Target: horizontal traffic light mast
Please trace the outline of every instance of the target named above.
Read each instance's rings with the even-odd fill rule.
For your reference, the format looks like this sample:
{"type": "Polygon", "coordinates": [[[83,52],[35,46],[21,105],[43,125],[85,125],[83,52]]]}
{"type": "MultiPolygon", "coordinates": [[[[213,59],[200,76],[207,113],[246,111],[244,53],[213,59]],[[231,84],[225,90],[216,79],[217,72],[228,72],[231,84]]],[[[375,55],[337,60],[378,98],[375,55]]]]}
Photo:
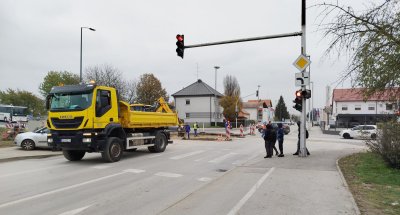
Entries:
{"type": "Polygon", "coordinates": [[[190,45],[186,46],[184,44],[184,35],[182,35],[178,34],[176,37],[178,41],[176,43],[177,47],[176,51],[178,56],[182,57],[183,59],[184,49],[191,48],[202,47],[207,46],[220,45],[233,43],[246,42],[260,40],[271,39],[288,37],[297,36],[302,36],[302,32],[296,32],[292,33],[289,33],[273,35],[256,37],[246,38],[240,39],[230,40],[215,42],[206,43],[190,45]]]}

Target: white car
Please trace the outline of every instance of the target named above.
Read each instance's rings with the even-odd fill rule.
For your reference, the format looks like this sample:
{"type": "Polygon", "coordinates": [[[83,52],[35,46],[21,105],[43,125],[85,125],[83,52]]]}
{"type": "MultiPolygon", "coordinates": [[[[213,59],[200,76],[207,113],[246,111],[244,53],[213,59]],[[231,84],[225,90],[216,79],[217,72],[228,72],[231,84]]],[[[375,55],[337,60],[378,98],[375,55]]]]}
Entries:
{"type": "Polygon", "coordinates": [[[353,127],[354,128],[344,130],[339,133],[340,136],[346,139],[355,138],[365,139],[368,138],[375,139],[377,135],[377,126],[375,125],[360,125],[353,127]]]}
{"type": "Polygon", "coordinates": [[[29,132],[21,133],[16,136],[14,140],[14,142],[17,146],[21,147],[26,150],[32,150],[36,148],[36,147],[43,148],[49,148],[47,141],[47,135],[50,131],[45,127],[43,127],[33,132],[29,132]]]}

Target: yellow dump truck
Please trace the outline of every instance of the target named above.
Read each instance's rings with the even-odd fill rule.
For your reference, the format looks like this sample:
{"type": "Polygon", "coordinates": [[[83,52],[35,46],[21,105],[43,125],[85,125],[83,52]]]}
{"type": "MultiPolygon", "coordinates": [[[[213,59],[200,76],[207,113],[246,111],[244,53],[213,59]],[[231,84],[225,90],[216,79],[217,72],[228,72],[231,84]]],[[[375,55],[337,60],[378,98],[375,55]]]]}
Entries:
{"type": "Polygon", "coordinates": [[[62,149],[64,157],[71,161],[77,161],[82,159],[86,152],[100,152],[104,160],[108,162],[115,162],[120,160],[124,151],[135,150],[141,147],[147,147],[150,152],[163,152],[170,142],[170,133],[168,127],[173,126],[177,126],[179,122],[177,114],[173,112],[163,98],[158,99],[158,107],[151,111],[148,107],[146,111],[142,110],[136,110],[129,104],[119,100],[118,94],[116,88],[101,86],[92,83],[86,84],[53,87],[46,99],[46,106],[48,110],[47,128],[51,129],[47,139],[49,145],[56,149],[62,149]]]}

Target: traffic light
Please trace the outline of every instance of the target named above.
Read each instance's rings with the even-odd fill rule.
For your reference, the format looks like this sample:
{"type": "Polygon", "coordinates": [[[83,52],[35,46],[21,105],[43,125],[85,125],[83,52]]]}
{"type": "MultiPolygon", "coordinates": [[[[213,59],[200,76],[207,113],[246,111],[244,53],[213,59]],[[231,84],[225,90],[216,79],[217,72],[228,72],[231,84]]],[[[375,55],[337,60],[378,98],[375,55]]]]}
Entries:
{"type": "Polygon", "coordinates": [[[302,92],[301,90],[297,90],[295,94],[296,96],[295,100],[292,101],[296,104],[292,107],[294,108],[298,111],[302,112],[302,101],[303,97],[302,92]]]}
{"type": "Polygon", "coordinates": [[[256,92],[256,96],[258,97],[259,93],[258,89],[256,92]]]}
{"type": "Polygon", "coordinates": [[[183,60],[184,52],[184,35],[182,35],[178,34],[176,37],[177,41],[176,43],[177,47],[176,51],[178,56],[180,56],[183,60]]]}
{"type": "Polygon", "coordinates": [[[310,99],[311,97],[311,90],[304,90],[306,91],[302,91],[302,94],[305,99],[310,99]]]}

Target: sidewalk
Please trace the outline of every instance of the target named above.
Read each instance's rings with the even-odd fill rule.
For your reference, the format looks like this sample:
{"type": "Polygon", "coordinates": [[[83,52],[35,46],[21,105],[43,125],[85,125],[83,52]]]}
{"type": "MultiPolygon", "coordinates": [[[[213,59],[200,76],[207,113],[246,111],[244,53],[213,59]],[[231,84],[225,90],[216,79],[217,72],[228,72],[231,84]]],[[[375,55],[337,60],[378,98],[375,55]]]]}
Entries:
{"type": "Polygon", "coordinates": [[[35,158],[43,158],[48,157],[61,155],[63,153],[60,151],[54,151],[54,152],[49,149],[38,149],[27,151],[15,146],[16,147],[10,147],[0,148],[0,163],[3,162],[14,160],[30,159],[35,158]]]}

